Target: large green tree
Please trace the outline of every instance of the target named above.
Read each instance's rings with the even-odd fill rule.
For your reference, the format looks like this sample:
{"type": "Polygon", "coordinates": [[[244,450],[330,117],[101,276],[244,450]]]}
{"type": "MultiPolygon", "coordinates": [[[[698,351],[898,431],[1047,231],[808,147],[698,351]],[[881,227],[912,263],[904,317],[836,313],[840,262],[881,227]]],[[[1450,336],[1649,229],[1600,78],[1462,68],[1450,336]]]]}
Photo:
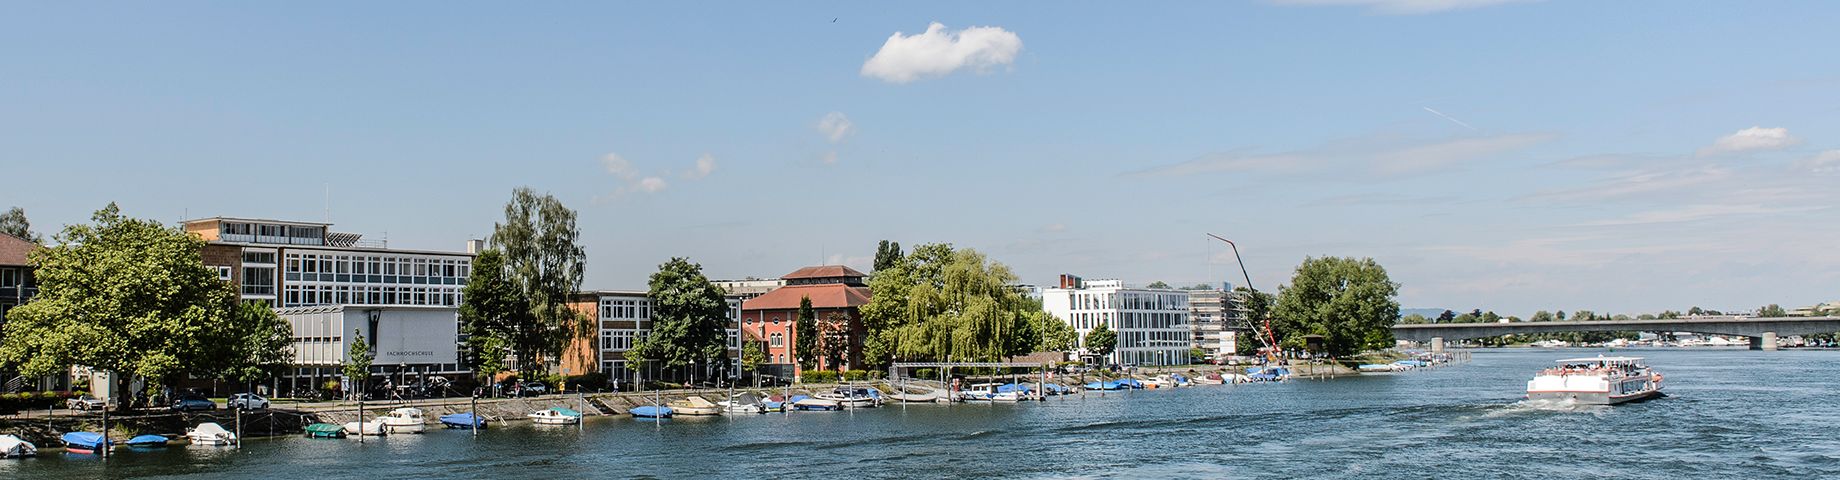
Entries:
{"type": "Polygon", "coordinates": [[[0,215],[0,233],[8,234],[37,243],[43,243],[43,238],[32,230],[23,208],[14,206],[0,215]]]}
{"type": "Polygon", "coordinates": [[[674,257],[665,263],[650,277],[648,294],[652,302],[652,327],[650,335],[626,352],[627,364],[635,369],[646,360],[657,360],[667,369],[691,365],[729,367],[730,360],[727,354],[729,321],[728,308],[721,289],[706,278],[700,265],[680,257],[674,257]]]}
{"type": "MultiPolygon", "coordinates": [[[[112,204],[94,213],[91,224],[68,225],[57,237],[59,245],[38,249],[29,255],[41,290],[33,301],[9,311],[0,343],[0,364],[32,376],[47,375],[77,364],[116,373],[118,383],[137,375],[168,385],[187,376],[249,380],[275,370],[284,357],[291,333],[286,323],[259,305],[240,306],[234,288],[201,262],[204,240],[156,221],[126,217],[112,204]]],[[[113,390],[127,396],[126,388],[113,390]]]]}
{"type": "Polygon", "coordinates": [[[1089,353],[1103,357],[1107,357],[1115,350],[1117,339],[1116,333],[1110,330],[1106,323],[1100,323],[1087,333],[1084,340],[1085,348],[1089,353]]]}
{"type": "Polygon", "coordinates": [[[491,375],[503,370],[507,351],[507,339],[515,336],[520,325],[536,324],[535,314],[508,275],[503,253],[496,249],[486,249],[475,257],[467,283],[462,290],[463,301],[459,308],[461,331],[466,338],[462,353],[464,363],[476,372],[487,375],[491,375]]]}
{"type": "Polygon", "coordinates": [[[529,309],[531,315],[519,317],[504,335],[503,341],[511,348],[519,370],[527,374],[539,373],[544,363],[557,361],[563,348],[569,341],[586,333],[590,326],[589,319],[568,306],[569,297],[580,288],[584,274],[585,251],[580,244],[576,221],[577,214],[552,196],[521,187],[513,191],[513,198],[505,205],[505,222],[496,224],[491,240],[492,246],[503,251],[507,278],[529,309]]]}
{"type": "Polygon", "coordinates": [[[1399,286],[1391,281],[1383,267],[1369,258],[1320,257],[1307,259],[1298,267],[1289,285],[1282,288],[1274,309],[1274,332],[1282,346],[1293,348],[1302,346],[1304,335],[1322,335],[1326,353],[1339,357],[1348,356],[1364,350],[1389,347],[1392,341],[1390,329],[1399,317],[1399,305],[1395,299],[1399,286]]]}
{"type": "Polygon", "coordinates": [[[1768,318],[1779,317],[1785,317],[1789,315],[1784,308],[1777,304],[1771,304],[1758,309],[1756,316],[1768,318]]]}
{"type": "Polygon", "coordinates": [[[820,345],[820,335],[813,308],[809,297],[802,297],[793,328],[794,339],[793,340],[795,360],[801,370],[815,368],[817,359],[821,356],[820,345]]]}
{"type": "Polygon", "coordinates": [[[869,285],[876,295],[861,309],[866,332],[864,360],[873,369],[896,357],[915,360],[1000,360],[1008,356],[1026,354],[1041,348],[1045,339],[1041,304],[1012,286],[1017,278],[1004,264],[988,261],[982,254],[970,249],[957,250],[946,244],[919,245],[888,270],[878,272],[869,285]]]}

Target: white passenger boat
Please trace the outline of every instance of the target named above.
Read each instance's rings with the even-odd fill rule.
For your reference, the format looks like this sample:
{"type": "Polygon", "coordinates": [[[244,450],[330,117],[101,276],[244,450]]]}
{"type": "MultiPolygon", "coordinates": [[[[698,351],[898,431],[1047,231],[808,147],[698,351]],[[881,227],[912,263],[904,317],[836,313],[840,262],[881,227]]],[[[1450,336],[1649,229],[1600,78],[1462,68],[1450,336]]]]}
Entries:
{"type": "Polygon", "coordinates": [[[1559,366],[1541,371],[1527,385],[1528,400],[1565,401],[1591,405],[1611,405],[1648,399],[1661,395],[1662,376],[1643,364],[1641,357],[1600,357],[1557,360],[1559,366]]]}
{"type": "Polygon", "coordinates": [[[389,433],[423,433],[425,428],[423,411],[416,408],[398,408],[379,418],[389,433]]]}
{"type": "Polygon", "coordinates": [[[217,423],[207,422],[188,430],[186,436],[192,444],[197,445],[221,446],[234,444],[237,438],[233,432],[228,431],[217,423]]]}

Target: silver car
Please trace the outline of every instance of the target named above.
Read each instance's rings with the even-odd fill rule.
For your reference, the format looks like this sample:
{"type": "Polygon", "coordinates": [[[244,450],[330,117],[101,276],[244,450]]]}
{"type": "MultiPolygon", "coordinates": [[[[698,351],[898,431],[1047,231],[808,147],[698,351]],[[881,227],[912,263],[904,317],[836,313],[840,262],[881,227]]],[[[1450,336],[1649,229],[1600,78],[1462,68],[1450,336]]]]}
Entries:
{"type": "Polygon", "coordinates": [[[82,410],[103,409],[107,405],[105,401],[86,394],[68,399],[67,402],[68,409],[82,410]]]}
{"type": "Polygon", "coordinates": [[[241,393],[230,396],[226,402],[226,408],[233,409],[266,409],[270,407],[269,400],[259,395],[250,393],[241,393]]]}

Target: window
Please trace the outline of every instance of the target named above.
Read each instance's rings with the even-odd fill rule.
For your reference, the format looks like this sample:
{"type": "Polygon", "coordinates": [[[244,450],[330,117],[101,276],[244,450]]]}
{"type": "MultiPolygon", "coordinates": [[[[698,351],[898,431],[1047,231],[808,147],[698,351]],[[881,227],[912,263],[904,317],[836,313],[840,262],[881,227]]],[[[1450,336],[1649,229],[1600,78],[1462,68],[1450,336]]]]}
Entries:
{"type": "Polygon", "coordinates": [[[276,264],[276,256],[275,252],[269,251],[244,251],[242,256],[243,263],[268,264],[276,264]]]}
{"type": "Polygon", "coordinates": [[[226,266],[217,266],[216,268],[218,276],[221,281],[230,282],[233,278],[233,274],[232,267],[226,266]]]}
{"type": "Polygon", "coordinates": [[[771,347],[783,347],[784,341],[783,334],[779,333],[772,333],[769,337],[769,343],[771,347]]]}

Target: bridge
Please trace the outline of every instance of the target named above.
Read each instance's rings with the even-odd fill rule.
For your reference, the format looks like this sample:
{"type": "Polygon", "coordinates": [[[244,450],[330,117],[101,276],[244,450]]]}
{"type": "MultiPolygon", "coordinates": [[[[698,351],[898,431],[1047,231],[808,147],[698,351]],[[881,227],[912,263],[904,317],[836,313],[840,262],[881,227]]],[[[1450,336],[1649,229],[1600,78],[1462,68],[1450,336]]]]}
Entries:
{"type": "Polygon", "coordinates": [[[1773,317],[1763,318],[1722,316],[1671,319],[1538,322],[1405,324],[1395,325],[1392,330],[1396,339],[1430,343],[1433,350],[1441,350],[1443,342],[1505,335],[1565,332],[1612,331],[1678,332],[1749,337],[1752,349],[1775,350],[1778,336],[1840,332],[1840,317],[1773,317]]]}

